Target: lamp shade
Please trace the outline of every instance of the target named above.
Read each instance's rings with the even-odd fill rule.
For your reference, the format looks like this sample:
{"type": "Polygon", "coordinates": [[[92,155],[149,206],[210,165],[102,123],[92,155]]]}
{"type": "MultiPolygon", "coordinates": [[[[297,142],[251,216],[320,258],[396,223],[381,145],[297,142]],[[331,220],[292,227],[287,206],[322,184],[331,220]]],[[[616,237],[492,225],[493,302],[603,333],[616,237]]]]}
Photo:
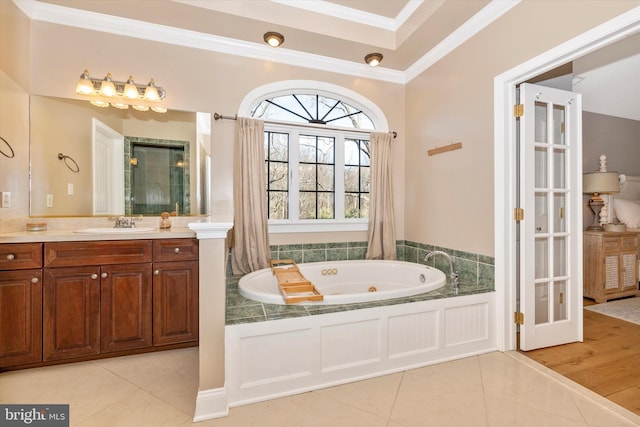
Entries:
{"type": "Polygon", "coordinates": [[[592,173],[583,174],[583,193],[600,193],[598,194],[617,193],[620,191],[619,181],[617,172],[596,172],[592,173]]]}

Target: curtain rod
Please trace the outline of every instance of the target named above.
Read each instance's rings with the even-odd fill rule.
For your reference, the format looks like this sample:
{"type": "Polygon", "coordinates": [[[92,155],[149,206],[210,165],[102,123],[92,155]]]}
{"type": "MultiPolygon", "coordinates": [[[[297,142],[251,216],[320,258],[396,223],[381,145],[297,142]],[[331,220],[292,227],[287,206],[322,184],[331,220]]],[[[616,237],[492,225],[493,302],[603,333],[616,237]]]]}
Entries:
{"type": "MultiPolygon", "coordinates": [[[[265,121],[265,123],[286,125],[293,126],[301,126],[308,127],[310,124],[301,124],[293,122],[285,122],[269,121],[265,121]]],[[[216,112],[214,115],[214,120],[216,121],[224,119],[229,120],[237,120],[237,115],[231,116],[222,115],[216,112]]],[[[347,129],[342,128],[334,128],[322,125],[323,126],[312,126],[320,129],[339,130],[343,131],[347,129]]],[[[351,132],[366,133],[370,133],[371,131],[355,129],[349,129],[347,130],[351,132]]],[[[391,131],[389,133],[393,136],[394,140],[397,136],[397,131],[391,131]]]]}

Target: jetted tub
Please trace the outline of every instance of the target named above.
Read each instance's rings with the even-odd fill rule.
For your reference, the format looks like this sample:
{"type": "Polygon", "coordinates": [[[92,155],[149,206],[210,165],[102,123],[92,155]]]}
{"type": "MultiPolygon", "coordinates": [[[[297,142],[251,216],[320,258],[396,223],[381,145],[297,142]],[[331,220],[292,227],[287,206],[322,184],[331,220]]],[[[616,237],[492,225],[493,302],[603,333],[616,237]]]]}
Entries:
{"type": "MultiPolygon", "coordinates": [[[[305,301],[297,304],[345,304],[395,298],[410,296],[437,289],[445,285],[446,277],[444,273],[437,269],[414,263],[399,261],[375,260],[356,260],[352,261],[336,261],[298,264],[300,271],[317,289],[325,298],[321,301],[305,301]]],[[[272,304],[286,304],[280,292],[277,279],[273,274],[271,269],[267,268],[247,274],[239,280],[239,291],[242,296],[260,302],[272,304]]]]}

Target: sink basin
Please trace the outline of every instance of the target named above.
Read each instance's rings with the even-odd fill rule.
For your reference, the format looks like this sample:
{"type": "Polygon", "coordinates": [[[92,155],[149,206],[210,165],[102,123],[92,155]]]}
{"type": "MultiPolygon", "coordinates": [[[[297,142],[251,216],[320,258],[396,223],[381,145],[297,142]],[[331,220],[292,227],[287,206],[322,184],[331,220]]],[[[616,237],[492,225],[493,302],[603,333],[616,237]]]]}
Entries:
{"type": "Polygon", "coordinates": [[[135,233],[148,232],[155,231],[155,228],[147,227],[124,228],[104,227],[99,227],[97,228],[87,228],[74,230],[75,233],[86,234],[116,234],[135,233]]]}

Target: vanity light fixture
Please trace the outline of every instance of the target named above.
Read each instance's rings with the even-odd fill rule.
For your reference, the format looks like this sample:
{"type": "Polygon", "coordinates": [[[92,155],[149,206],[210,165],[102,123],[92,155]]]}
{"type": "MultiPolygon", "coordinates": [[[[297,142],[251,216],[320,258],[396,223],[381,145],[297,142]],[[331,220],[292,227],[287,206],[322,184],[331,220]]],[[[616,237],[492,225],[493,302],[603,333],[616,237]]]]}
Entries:
{"type": "Polygon", "coordinates": [[[264,34],[263,38],[266,43],[272,47],[279,47],[284,41],[284,37],[282,34],[275,32],[268,32],[264,34]]]}
{"type": "Polygon", "coordinates": [[[132,76],[125,82],[117,81],[113,80],[111,73],[107,73],[107,76],[103,79],[97,79],[90,77],[88,69],[81,74],[75,93],[90,97],[91,104],[100,107],[106,107],[111,106],[121,109],[128,109],[130,105],[134,110],[145,111],[151,110],[160,113],[165,113],[168,109],[155,105],[164,99],[166,95],[165,91],[162,87],[156,86],[154,79],[151,79],[147,85],[135,83],[132,76]]]}
{"type": "Polygon", "coordinates": [[[371,54],[366,55],[364,59],[367,64],[373,67],[379,65],[383,58],[383,55],[380,53],[369,53],[371,54]]]}

